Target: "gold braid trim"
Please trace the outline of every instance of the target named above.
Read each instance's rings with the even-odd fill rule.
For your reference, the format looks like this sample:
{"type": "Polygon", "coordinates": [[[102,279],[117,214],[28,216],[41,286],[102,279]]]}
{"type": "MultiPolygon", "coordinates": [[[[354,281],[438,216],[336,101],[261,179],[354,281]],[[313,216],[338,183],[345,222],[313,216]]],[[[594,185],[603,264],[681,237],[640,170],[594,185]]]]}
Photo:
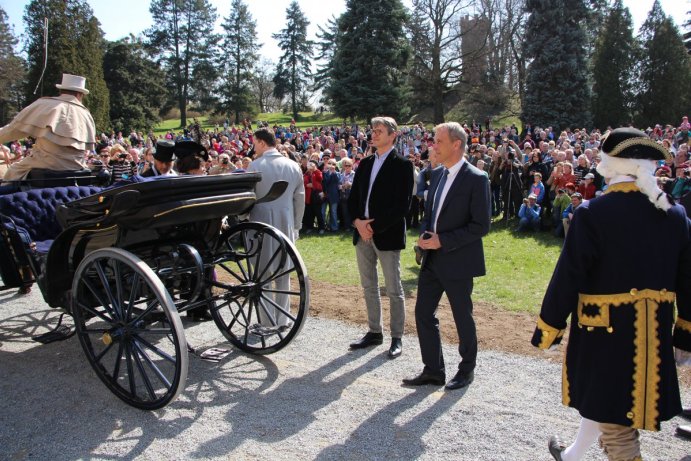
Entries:
{"type": "Polygon", "coordinates": [[[659,305],[657,301],[652,299],[638,299],[634,305],[635,312],[634,331],[634,357],[633,392],[632,390],[633,404],[631,410],[626,416],[632,421],[631,427],[654,431],[658,430],[658,420],[659,414],[658,410],[660,373],[659,369],[661,362],[659,352],[660,342],[657,330],[659,326],[657,315],[659,305]]]}
{"type": "Polygon", "coordinates": [[[657,290],[648,289],[638,290],[634,288],[629,293],[611,294],[587,294],[579,293],[579,302],[585,304],[618,306],[624,304],[632,304],[640,300],[651,300],[658,303],[665,302],[674,302],[676,293],[665,290],[667,289],[657,290]]]}
{"type": "Polygon", "coordinates": [[[645,416],[645,425],[644,429],[651,430],[657,430],[659,424],[658,420],[659,414],[658,410],[660,374],[660,370],[661,360],[659,351],[660,343],[658,332],[659,323],[657,319],[657,315],[659,304],[649,300],[646,303],[648,349],[647,362],[648,360],[647,373],[646,406],[645,416]]]}
{"type": "Polygon", "coordinates": [[[563,337],[565,330],[560,330],[556,328],[551,326],[543,321],[541,317],[538,317],[537,327],[542,333],[540,344],[538,346],[539,349],[547,349],[559,338],[563,337]]]}
{"type": "Polygon", "coordinates": [[[570,387],[568,379],[567,369],[566,352],[563,357],[562,376],[562,402],[564,406],[570,406],[570,387]]]}
{"type": "Polygon", "coordinates": [[[622,192],[626,193],[631,192],[640,192],[640,188],[636,184],[635,182],[621,182],[608,186],[604,193],[607,194],[613,192],[622,192]]]}
{"type": "Polygon", "coordinates": [[[689,321],[685,320],[680,317],[678,317],[675,326],[675,328],[679,328],[682,330],[686,331],[687,333],[691,333],[691,321],[689,321]]]}
{"type": "Polygon", "coordinates": [[[631,146],[640,145],[651,147],[657,150],[663,154],[664,158],[671,161],[672,159],[671,154],[660,144],[648,138],[638,137],[633,137],[635,138],[630,138],[617,144],[614,149],[610,152],[605,154],[612,157],[616,157],[623,151],[631,146]]]}

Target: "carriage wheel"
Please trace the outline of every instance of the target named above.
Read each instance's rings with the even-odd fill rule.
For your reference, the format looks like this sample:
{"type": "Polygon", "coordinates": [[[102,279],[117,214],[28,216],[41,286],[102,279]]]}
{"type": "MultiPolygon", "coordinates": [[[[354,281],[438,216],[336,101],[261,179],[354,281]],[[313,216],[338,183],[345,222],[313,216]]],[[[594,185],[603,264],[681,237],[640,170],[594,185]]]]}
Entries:
{"type": "Polygon", "coordinates": [[[187,346],[180,318],[172,300],[162,283],[146,263],[127,251],[116,248],[104,248],[92,252],[82,260],[75,274],[72,287],[72,312],[75,321],[76,331],[87,358],[99,377],[113,393],[130,405],[138,408],[150,410],[161,408],[176,398],[185,382],[188,369],[187,346]]]}
{"type": "Polygon", "coordinates": [[[281,231],[264,224],[251,222],[238,224],[224,233],[220,248],[217,252],[216,279],[210,283],[215,286],[211,300],[211,314],[219,329],[232,344],[245,351],[258,354],[269,354],[284,348],[302,328],[307,314],[309,303],[309,283],[304,264],[292,242],[281,231]]]}

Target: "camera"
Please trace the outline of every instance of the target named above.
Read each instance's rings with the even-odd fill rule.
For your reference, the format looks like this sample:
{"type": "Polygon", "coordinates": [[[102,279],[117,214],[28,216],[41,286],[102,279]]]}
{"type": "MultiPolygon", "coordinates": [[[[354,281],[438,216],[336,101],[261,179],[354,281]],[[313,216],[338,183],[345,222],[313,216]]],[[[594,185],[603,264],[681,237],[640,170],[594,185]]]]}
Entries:
{"type": "Polygon", "coordinates": [[[222,160],[222,164],[227,165],[229,163],[229,159],[225,158],[223,159],[222,160]]]}
{"type": "Polygon", "coordinates": [[[691,176],[691,171],[688,167],[687,169],[685,169],[683,174],[686,178],[687,177],[691,176]]]}
{"type": "Polygon", "coordinates": [[[128,156],[126,155],[128,154],[122,153],[118,155],[118,158],[120,159],[124,159],[128,156]]]}
{"type": "Polygon", "coordinates": [[[507,159],[510,160],[514,160],[515,158],[515,153],[513,151],[509,151],[507,154],[507,159]]]}

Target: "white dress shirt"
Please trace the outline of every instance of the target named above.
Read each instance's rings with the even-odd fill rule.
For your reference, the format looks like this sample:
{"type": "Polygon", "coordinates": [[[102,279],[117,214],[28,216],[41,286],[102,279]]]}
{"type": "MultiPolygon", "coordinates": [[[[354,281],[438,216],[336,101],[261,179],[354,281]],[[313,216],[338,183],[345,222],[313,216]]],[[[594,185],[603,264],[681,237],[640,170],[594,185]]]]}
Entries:
{"type": "MultiPolygon", "coordinates": [[[[436,208],[436,213],[433,217],[433,230],[436,234],[436,231],[438,216],[443,206],[444,202],[449,190],[462,166],[465,161],[463,157],[457,163],[448,169],[448,174],[446,182],[443,189],[442,188],[441,194],[438,198],[439,204],[436,208]]],[[[436,190],[435,195],[436,197],[436,190]]]]}
{"type": "Polygon", "coordinates": [[[375,158],[369,180],[369,187],[365,207],[365,217],[369,219],[369,201],[372,189],[373,184],[376,179],[378,173],[389,154],[393,150],[393,146],[385,152],[381,154],[374,154],[375,158]]]}

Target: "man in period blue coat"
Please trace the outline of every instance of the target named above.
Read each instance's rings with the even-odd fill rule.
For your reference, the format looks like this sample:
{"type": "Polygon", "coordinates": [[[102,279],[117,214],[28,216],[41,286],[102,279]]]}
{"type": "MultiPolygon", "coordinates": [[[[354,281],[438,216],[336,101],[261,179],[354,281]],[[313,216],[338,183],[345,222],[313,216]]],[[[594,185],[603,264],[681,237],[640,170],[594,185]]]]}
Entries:
{"type": "Polygon", "coordinates": [[[581,426],[575,442],[567,448],[555,436],[550,440],[549,451],[556,460],[578,460],[598,437],[609,460],[641,460],[638,429],[659,431],[661,421],[668,420],[681,412],[681,407],[675,359],[675,347],[681,356],[691,351],[691,224],[683,207],[676,205],[658,188],[654,174],[657,161],[667,159],[670,153],[639,130],[631,128],[619,128],[607,134],[602,144],[602,159],[597,171],[609,181],[606,193],[582,204],[576,211],[560,257],[545,295],[532,344],[541,348],[548,348],[562,340],[569,316],[571,324],[562,377],[562,403],[578,410],[582,417],[581,426]]]}

